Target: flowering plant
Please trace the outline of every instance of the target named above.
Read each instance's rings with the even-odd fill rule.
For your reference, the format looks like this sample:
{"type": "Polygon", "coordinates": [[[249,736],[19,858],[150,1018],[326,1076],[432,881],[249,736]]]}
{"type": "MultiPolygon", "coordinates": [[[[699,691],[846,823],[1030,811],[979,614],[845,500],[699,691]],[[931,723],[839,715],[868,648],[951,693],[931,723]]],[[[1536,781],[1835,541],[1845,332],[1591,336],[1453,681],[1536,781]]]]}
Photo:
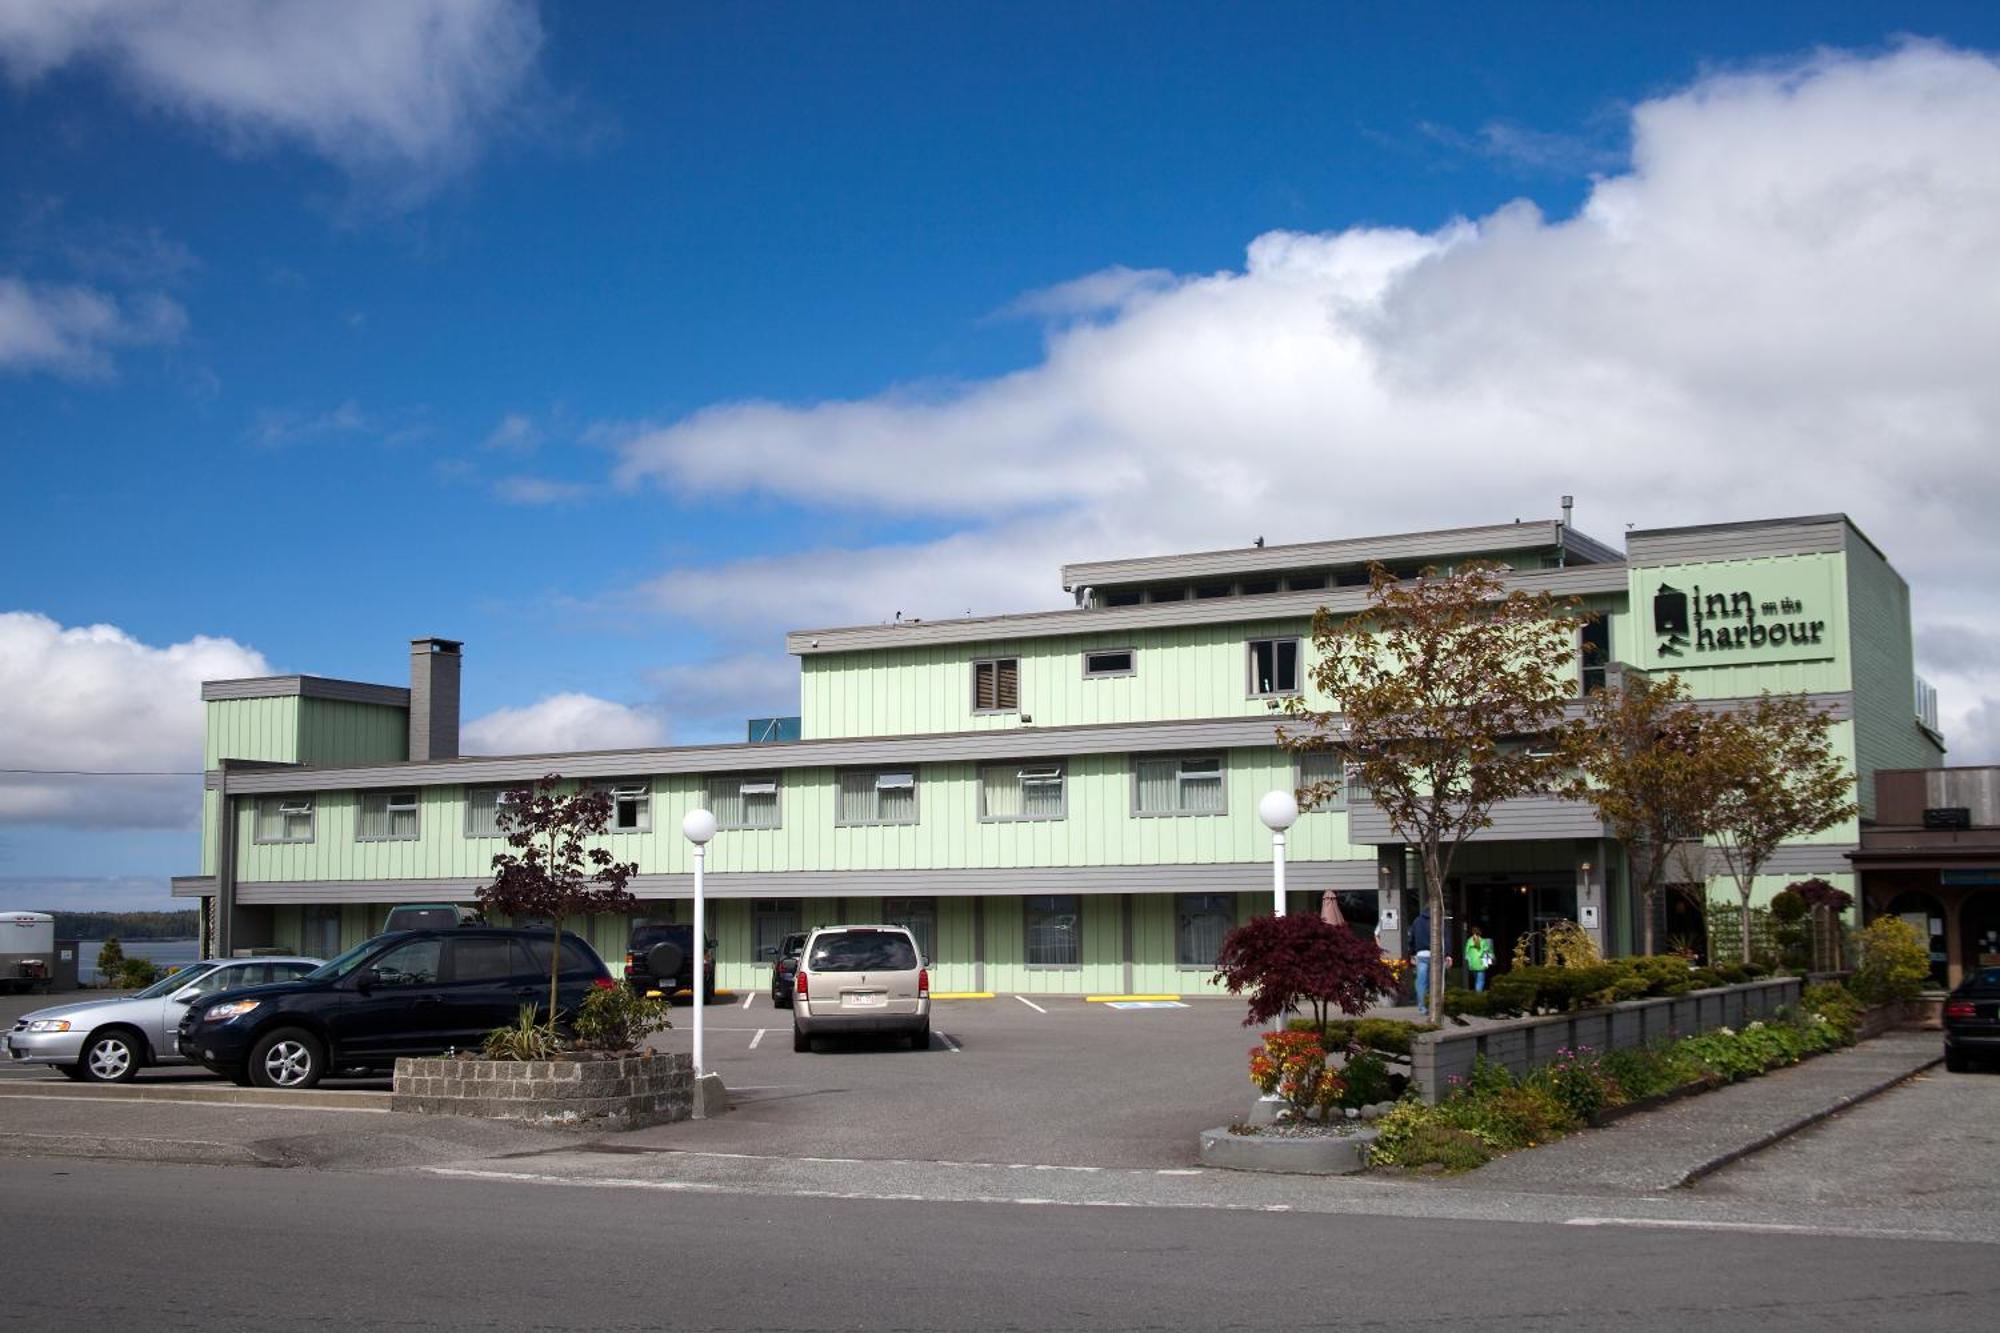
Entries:
{"type": "Polygon", "coordinates": [[[1326,1055],[1317,1035],[1311,1032],[1275,1031],[1263,1034],[1261,1047],[1251,1049],[1250,1079],[1265,1095],[1276,1095],[1286,1103],[1286,1117],[1303,1120],[1315,1109],[1323,1111],[1337,1103],[1344,1087],[1340,1073],[1326,1066],[1326,1055]]]}

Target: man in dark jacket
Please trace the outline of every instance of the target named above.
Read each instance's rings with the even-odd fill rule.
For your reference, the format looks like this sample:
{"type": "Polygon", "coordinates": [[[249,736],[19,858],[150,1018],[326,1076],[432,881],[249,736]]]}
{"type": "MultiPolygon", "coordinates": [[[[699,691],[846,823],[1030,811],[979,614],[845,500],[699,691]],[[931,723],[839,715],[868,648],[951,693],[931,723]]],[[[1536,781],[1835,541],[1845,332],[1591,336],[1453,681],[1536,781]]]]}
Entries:
{"type": "Polygon", "coordinates": [[[1428,986],[1431,961],[1431,921],[1426,907],[1418,913],[1411,925],[1410,955],[1414,960],[1414,980],[1416,992],[1416,1004],[1420,1015],[1428,1015],[1428,986]]]}

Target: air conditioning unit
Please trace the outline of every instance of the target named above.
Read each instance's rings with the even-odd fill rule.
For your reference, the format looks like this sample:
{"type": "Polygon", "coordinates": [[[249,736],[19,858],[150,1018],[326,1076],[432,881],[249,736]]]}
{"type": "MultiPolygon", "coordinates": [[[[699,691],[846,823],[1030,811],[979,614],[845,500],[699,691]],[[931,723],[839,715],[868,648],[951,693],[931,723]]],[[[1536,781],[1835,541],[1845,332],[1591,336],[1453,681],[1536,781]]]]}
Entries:
{"type": "Polygon", "coordinates": [[[1971,813],[1968,807],[1943,807],[1941,808],[1926,808],[1923,813],[1923,828],[1935,830],[1965,830],[1971,828],[1971,813]]]}

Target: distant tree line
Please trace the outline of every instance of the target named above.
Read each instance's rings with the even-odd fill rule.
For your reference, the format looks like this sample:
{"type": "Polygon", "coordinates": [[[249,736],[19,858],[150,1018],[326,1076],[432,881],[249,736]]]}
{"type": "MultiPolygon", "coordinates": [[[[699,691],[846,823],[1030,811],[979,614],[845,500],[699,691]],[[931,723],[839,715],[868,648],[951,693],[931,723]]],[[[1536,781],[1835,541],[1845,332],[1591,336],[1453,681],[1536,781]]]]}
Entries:
{"type": "Polygon", "coordinates": [[[198,936],[198,911],[72,912],[48,909],[37,909],[50,911],[55,918],[55,934],[62,939],[102,940],[115,937],[126,940],[190,939],[198,936]]]}

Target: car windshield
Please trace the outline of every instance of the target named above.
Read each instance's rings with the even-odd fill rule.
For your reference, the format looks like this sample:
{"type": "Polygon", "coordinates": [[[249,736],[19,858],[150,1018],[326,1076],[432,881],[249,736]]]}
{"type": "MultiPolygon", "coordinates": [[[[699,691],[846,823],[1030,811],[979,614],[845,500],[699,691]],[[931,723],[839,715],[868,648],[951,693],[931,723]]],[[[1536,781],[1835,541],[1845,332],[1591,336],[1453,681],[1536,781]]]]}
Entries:
{"type": "Polygon", "coordinates": [[[808,966],[811,972],[878,971],[904,971],[916,969],[919,965],[915,951],[908,937],[899,933],[868,931],[823,935],[814,944],[808,966]]]}
{"type": "Polygon", "coordinates": [[[2000,987],[2000,967],[1984,969],[1971,979],[1971,984],[1984,988],[2000,987]]]}
{"type": "Polygon", "coordinates": [[[130,998],[141,999],[160,998],[192,982],[214,970],[214,964],[194,964],[169,973],[130,998]]]}
{"type": "Polygon", "coordinates": [[[300,978],[306,981],[327,981],[340,979],[351,972],[373,952],[376,940],[370,939],[351,948],[300,978]]]}

